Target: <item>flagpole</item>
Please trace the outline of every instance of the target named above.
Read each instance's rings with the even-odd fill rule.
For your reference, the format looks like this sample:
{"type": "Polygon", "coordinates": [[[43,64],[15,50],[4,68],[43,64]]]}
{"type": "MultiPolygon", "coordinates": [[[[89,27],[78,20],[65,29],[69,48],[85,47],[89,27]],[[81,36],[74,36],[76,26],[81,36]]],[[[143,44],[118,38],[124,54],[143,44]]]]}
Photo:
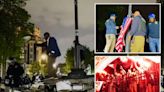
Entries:
{"type": "Polygon", "coordinates": [[[86,74],[84,71],[84,69],[81,69],[81,66],[80,53],[81,46],[79,42],[78,29],[78,4],[77,0],[74,0],[74,8],[75,14],[74,12],[75,16],[74,15],[75,19],[75,36],[74,47],[75,45],[74,50],[74,66],[71,70],[71,71],[68,75],[69,78],[85,78],[86,74]]]}
{"type": "Polygon", "coordinates": [[[80,53],[78,48],[79,42],[78,29],[78,4],[77,0],[74,0],[74,6],[75,14],[74,12],[75,16],[75,44],[74,42],[75,46],[74,53],[75,51],[74,58],[74,68],[77,68],[78,70],[80,63],[80,53]]]}
{"type": "Polygon", "coordinates": [[[132,13],[132,4],[129,4],[128,9],[128,17],[131,17],[132,13]]]}
{"type": "MultiPolygon", "coordinates": [[[[129,32],[128,32],[126,37],[126,41],[125,45],[126,43],[125,48],[125,52],[130,52],[130,46],[131,40],[130,42],[131,37],[129,32]]],[[[132,14],[132,4],[129,4],[128,9],[128,16],[126,17],[131,18],[132,14]]]]}

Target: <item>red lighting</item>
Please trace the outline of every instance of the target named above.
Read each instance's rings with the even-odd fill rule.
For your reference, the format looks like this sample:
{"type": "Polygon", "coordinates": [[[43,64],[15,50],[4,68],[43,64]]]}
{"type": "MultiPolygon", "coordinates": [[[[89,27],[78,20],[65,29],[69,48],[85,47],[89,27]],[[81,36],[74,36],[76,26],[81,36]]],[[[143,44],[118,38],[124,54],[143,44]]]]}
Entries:
{"type": "Polygon", "coordinates": [[[147,57],[143,56],[131,56],[125,57],[127,56],[113,57],[112,56],[108,57],[106,55],[105,59],[100,60],[99,58],[99,64],[96,64],[96,92],[141,92],[141,91],[138,90],[144,90],[143,92],[152,92],[148,90],[154,90],[153,92],[160,92],[159,91],[159,72],[160,66],[159,61],[160,63],[160,57],[156,56],[157,57],[151,57],[151,59],[148,55],[147,57]],[[141,85],[146,88],[143,88],[139,85],[141,85]],[[131,91],[133,90],[137,90],[138,91],[131,91]],[[137,87],[134,88],[134,85],[135,86],[137,87]],[[153,85],[152,83],[153,80],[153,85]],[[131,87],[132,85],[133,87],[131,87]]]}

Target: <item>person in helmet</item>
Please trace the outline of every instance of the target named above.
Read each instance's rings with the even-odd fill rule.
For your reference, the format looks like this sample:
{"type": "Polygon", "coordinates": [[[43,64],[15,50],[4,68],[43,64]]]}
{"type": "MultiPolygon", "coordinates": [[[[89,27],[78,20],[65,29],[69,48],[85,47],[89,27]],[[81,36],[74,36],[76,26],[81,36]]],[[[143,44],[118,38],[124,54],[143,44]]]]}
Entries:
{"type": "Polygon", "coordinates": [[[119,29],[118,25],[117,27],[116,25],[116,21],[115,23],[116,19],[116,14],[110,14],[110,18],[106,20],[105,24],[106,28],[106,35],[105,36],[106,40],[106,44],[104,50],[105,53],[112,52],[114,51],[114,49],[116,42],[117,29],[119,29]]]}
{"type": "Polygon", "coordinates": [[[159,52],[160,45],[159,42],[159,23],[160,22],[156,21],[156,17],[154,13],[150,13],[148,17],[149,18],[149,22],[147,26],[147,30],[148,28],[147,33],[147,34],[149,41],[149,48],[151,52],[159,52]]]}

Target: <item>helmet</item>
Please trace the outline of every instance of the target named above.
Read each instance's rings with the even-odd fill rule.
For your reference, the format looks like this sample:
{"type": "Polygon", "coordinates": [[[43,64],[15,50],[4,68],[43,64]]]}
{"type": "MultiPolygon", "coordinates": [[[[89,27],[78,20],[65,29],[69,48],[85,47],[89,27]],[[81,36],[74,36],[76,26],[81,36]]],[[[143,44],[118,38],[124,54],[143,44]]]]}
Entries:
{"type": "Polygon", "coordinates": [[[150,13],[148,17],[150,19],[151,18],[155,18],[155,14],[154,13],[150,13]]]}
{"type": "Polygon", "coordinates": [[[110,17],[117,16],[115,15],[117,14],[114,13],[110,14],[110,17]]]}
{"type": "Polygon", "coordinates": [[[16,62],[16,58],[14,57],[9,57],[6,61],[7,63],[11,63],[16,62]]]}

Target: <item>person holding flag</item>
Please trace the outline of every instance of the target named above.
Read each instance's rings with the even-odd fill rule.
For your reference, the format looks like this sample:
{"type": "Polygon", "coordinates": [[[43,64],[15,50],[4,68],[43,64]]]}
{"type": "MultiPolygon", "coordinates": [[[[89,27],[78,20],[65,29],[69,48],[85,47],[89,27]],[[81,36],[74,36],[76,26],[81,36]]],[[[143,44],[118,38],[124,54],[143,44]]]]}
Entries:
{"type": "Polygon", "coordinates": [[[130,32],[131,33],[129,33],[132,38],[131,44],[130,47],[130,51],[133,52],[144,52],[145,41],[146,31],[146,22],[141,15],[139,11],[135,11],[133,15],[134,18],[133,18],[131,27],[130,32]]]}
{"type": "Polygon", "coordinates": [[[116,46],[115,45],[116,51],[121,52],[123,51],[123,47],[125,46],[125,51],[127,52],[131,51],[129,49],[129,44],[130,42],[128,34],[130,33],[127,34],[126,39],[126,45],[124,39],[127,32],[132,22],[132,17],[131,19],[132,11],[132,5],[129,5],[128,11],[128,15],[123,19],[123,21],[120,32],[119,37],[118,35],[116,46]]]}
{"type": "Polygon", "coordinates": [[[125,45],[125,42],[124,39],[124,38],[127,32],[129,27],[130,27],[132,20],[132,18],[128,16],[124,18],[123,21],[121,28],[120,33],[117,39],[117,42],[115,47],[118,52],[122,52],[123,50],[123,45],[124,47],[126,45],[126,47],[127,49],[127,44],[128,44],[127,40],[126,43],[125,45]]]}

